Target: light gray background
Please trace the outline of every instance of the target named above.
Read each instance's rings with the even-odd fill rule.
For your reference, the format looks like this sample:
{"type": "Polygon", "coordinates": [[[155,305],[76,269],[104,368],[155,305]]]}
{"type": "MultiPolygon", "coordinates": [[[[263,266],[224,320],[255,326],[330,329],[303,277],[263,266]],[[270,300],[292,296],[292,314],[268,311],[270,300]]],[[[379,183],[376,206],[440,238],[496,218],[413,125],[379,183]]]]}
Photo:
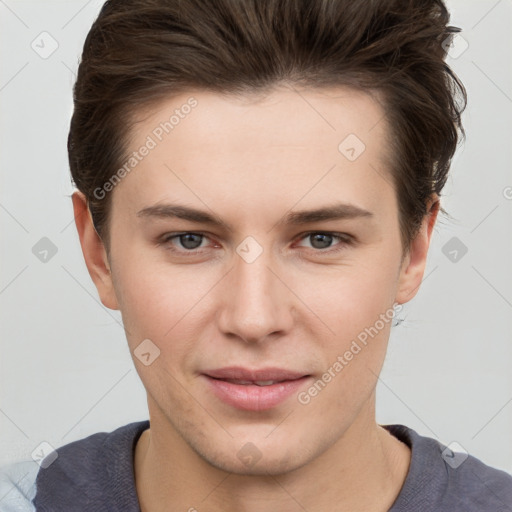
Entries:
{"type": "MultiPolygon", "coordinates": [[[[1,334],[0,391],[0,464],[27,458],[43,440],[56,447],[99,431],[110,431],[126,423],[147,418],[145,394],[130,357],[119,314],[103,307],[85,266],[73,220],[66,140],[72,106],[71,89],[84,38],[103,1],[74,0],[30,1],[0,0],[0,32],[2,55],[0,62],[1,193],[0,198],[1,251],[0,296],[1,334]],[[59,251],[44,264],[31,250],[42,237],[48,237],[59,251]],[[47,31],[59,46],[53,54],[44,59],[30,47],[34,39],[41,52],[51,50],[51,40],[41,32],[47,31]]],[[[512,0],[448,1],[454,24],[461,26],[468,49],[450,63],[468,88],[469,106],[464,118],[468,141],[457,153],[443,202],[453,219],[442,218],[435,232],[424,283],[417,297],[404,309],[405,321],[393,330],[388,356],[379,382],[377,420],[381,423],[402,423],[447,444],[455,441],[488,464],[512,472],[512,186],[511,157],[512,79],[511,64],[512,0]],[[454,263],[441,250],[455,236],[469,251],[454,263]]]]}

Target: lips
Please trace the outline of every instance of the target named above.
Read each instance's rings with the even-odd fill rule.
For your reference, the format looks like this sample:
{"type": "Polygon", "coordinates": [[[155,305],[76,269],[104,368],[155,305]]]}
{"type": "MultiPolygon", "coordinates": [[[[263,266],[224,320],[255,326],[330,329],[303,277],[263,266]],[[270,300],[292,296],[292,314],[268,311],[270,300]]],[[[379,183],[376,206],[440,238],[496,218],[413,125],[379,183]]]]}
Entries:
{"type": "Polygon", "coordinates": [[[266,386],[278,383],[284,381],[278,380],[254,381],[248,380],[228,379],[220,379],[233,384],[246,385],[251,385],[266,386]]]}
{"type": "Polygon", "coordinates": [[[261,411],[271,409],[283,403],[293,394],[297,392],[311,376],[306,373],[277,368],[250,369],[239,367],[230,367],[206,371],[203,376],[214,395],[225,403],[236,408],[251,411],[261,411]]]}
{"type": "Polygon", "coordinates": [[[248,382],[267,381],[275,381],[279,382],[298,379],[304,377],[306,373],[287,370],[286,369],[272,368],[255,369],[253,370],[240,367],[227,367],[219,369],[211,370],[204,373],[211,377],[224,380],[236,380],[248,382]]]}

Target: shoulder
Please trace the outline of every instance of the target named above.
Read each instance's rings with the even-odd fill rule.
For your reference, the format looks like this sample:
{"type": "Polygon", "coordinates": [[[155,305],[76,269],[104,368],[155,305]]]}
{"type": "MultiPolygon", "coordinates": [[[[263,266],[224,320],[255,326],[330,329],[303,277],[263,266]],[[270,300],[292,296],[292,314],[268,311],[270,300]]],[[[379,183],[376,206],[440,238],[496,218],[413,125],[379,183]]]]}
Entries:
{"type": "Polygon", "coordinates": [[[506,472],[492,467],[471,455],[465,454],[459,455],[443,445],[444,456],[448,459],[447,470],[447,494],[457,497],[456,503],[465,507],[467,511],[476,510],[484,510],[488,512],[512,512],[512,476],[506,472]],[[458,457],[461,465],[453,468],[448,462],[458,457]]]}
{"type": "Polygon", "coordinates": [[[137,499],[134,482],[133,463],[133,452],[136,441],[142,432],[150,426],[148,420],[125,425],[111,432],[100,432],[62,446],[41,460],[39,464],[32,461],[10,465],[4,473],[3,482],[6,491],[0,495],[0,512],[43,510],[48,511],[65,510],[69,512],[83,510],[136,510],[137,499]],[[1,500],[2,495],[9,491],[7,500],[1,500]],[[18,502],[23,504],[23,508],[15,508],[18,502]],[[24,473],[29,473],[21,480],[24,473]]]}
{"type": "Polygon", "coordinates": [[[0,512],[29,512],[36,511],[32,502],[35,495],[35,481],[39,468],[38,464],[31,460],[27,461],[21,461],[6,465],[0,468],[0,512]]]}
{"type": "Polygon", "coordinates": [[[421,435],[409,428],[402,425],[382,425],[391,433],[410,447],[412,454],[409,472],[398,497],[390,512],[400,512],[407,510],[435,510],[439,512],[458,510],[469,512],[483,511],[488,512],[512,512],[512,476],[506,472],[489,466],[477,458],[461,450],[457,450],[451,445],[446,445],[432,438],[421,435]]]}
{"type": "MultiPolygon", "coordinates": [[[[38,481],[42,479],[42,475],[60,472],[69,480],[79,481],[80,477],[85,474],[90,478],[94,478],[114,467],[119,463],[124,464],[131,461],[132,449],[141,433],[149,426],[149,420],[132,423],[122,426],[111,432],[99,432],[60,447],[56,451],[57,456],[54,461],[49,463],[48,468],[38,474],[38,481]],[[52,468],[51,472],[46,470],[52,468]]],[[[43,468],[49,456],[41,462],[43,468]]]]}

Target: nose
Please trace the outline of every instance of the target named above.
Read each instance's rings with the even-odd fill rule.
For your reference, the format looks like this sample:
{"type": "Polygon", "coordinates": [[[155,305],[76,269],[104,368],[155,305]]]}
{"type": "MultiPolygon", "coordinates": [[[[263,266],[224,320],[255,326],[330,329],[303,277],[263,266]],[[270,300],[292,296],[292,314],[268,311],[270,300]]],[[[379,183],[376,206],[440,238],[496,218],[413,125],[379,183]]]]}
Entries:
{"type": "Polygon", "coordinates": [[[259,342],[282,335],[290,331],[293,324],[293,295],[278,276],[276,271],[270,267],[271,262],[264,251],[256,260],[249,263],[242,258],[235,254],[233,267],[223,282],[223,287],[220,291],[222,308],[218,317],[219,327],[225,335],[237,337],[248,343],[259,342]]]}

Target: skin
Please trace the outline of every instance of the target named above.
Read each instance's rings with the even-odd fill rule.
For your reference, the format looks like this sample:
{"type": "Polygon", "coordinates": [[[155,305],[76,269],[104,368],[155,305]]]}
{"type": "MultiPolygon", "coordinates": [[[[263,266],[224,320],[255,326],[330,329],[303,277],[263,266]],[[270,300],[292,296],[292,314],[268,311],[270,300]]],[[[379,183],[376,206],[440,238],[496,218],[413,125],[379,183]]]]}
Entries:
{"type": "Polygon", "coordinates": [[[134,363],[147,392],[151,428],[143,433],[134,451],[136,488],[143,512],[203,510],[214,511],[388,511],[406,479],[411,450],[375,422],[375,387],[384,361],[391,321],[305,406],[294,395],[269,411],[243,411],[226,404],[213,394],[201,375],[205,370],[233,365],[255,368],[272,366],[300,371],[312,377],[300,390],[305,391],[349,348],[352,341],[396,303],[402,304],[413,298],[420,285],[439,204],[435,197],[415,239],[404,253],[400,236],[397,199],[386,162],[389,132],[380,103],[367,94],[347,88],[302,90],[283,85],[264,96],[233,97],[197,90],[168,99],[150,112],[141,112],[131,132],[130,151],[139,148],[156,127],[192,95],[199,103],[113,190],[110,224],[111,242],[109,257],[93,226],[84,196],[78,191],[73,196],[76,223],[86,263],[104,306],[121,311],[131,354],[144,339],[151,339],[161,353],[148,367],[133,356],[134,363]],[[372,213],[368,216],[317,221],[299,226],[282,222],[290,212],[320,208],[338,203],[349,204],[372,213]],[[136,215],[145,207],[168,202],[199,209],[221,218],[225,225],[212,225],[175,218],[155,218],[136,215]],[[365,142],[366,150],[353,162],[340,153],[337,146],[351,132],[365,142]],[[163,235],[195,231],[206,235],[192,256],[176,237],[161,244],[163,235]],[[263,250],[251,264],[238,255],[236,248],[250,235],[263,250]],[[252,443],[262,457],[250,467],[236,455],[246,443],[252,443]],[[349,234],[347,239],[333,237],[323,250],[308,233],[316,231],[349,234]]]}

